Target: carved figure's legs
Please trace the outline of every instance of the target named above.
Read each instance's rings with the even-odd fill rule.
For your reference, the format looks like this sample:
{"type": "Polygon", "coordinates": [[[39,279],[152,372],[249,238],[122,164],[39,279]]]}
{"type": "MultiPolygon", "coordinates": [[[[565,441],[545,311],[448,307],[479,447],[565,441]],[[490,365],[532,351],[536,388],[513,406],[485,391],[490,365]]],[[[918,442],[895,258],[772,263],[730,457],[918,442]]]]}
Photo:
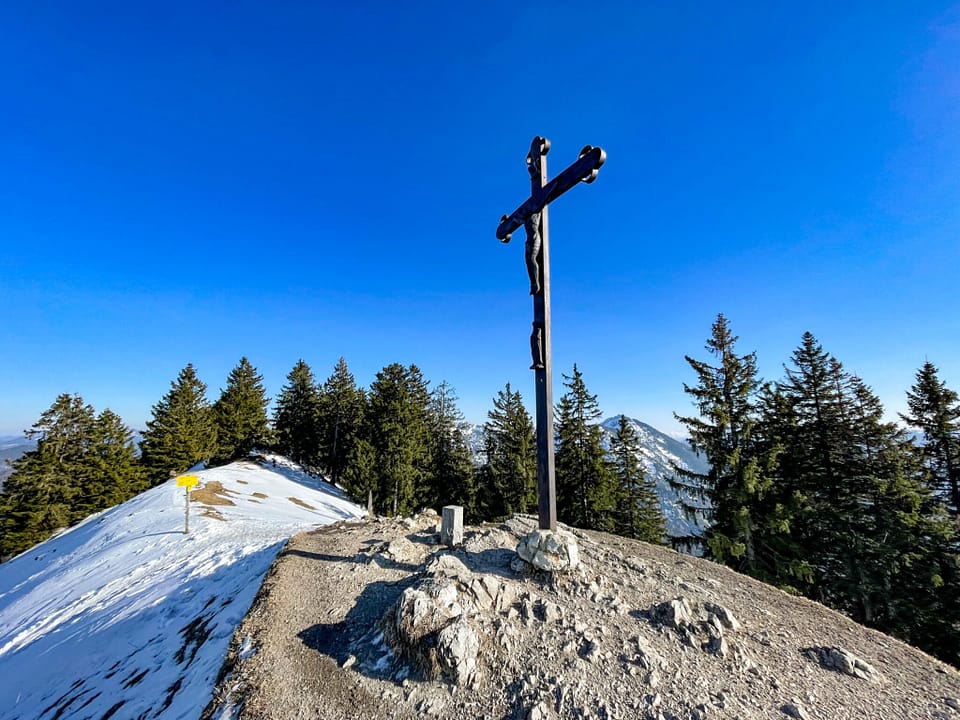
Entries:
{"type": "Polygon", "coordinates": [[[545,368],[543,353],[542,327],[534,320],[530,341],[532,360],[533,362],[530,369],[536,370],[545,368]]]}
{"type": "Polygon", "coordinates": [[[532,213],[525,222],[525,227],[527,238],[525,244],[525,256],[527,269],[531,287],[530,294],[535,295],[541,291],[542,287],[539,263],[538,258],[541,247],[540,220],[541,213],[532,213]]]}

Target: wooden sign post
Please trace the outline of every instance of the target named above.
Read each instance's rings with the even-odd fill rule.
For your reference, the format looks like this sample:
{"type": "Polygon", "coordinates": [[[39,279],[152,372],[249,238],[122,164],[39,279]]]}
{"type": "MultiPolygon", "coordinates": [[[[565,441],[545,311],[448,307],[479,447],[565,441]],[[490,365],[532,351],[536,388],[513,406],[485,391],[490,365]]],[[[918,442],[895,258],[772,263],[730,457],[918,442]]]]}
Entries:
{"type": "Polygon", "coordinates": [[[189,534],[189,518],[190,496],[190,490],[198,484],[199,478],[194,475],[185,475],[177,478],[176,482],[177,486],[183,486],[185,489],[185,525],[184,534],[189,534]]]}

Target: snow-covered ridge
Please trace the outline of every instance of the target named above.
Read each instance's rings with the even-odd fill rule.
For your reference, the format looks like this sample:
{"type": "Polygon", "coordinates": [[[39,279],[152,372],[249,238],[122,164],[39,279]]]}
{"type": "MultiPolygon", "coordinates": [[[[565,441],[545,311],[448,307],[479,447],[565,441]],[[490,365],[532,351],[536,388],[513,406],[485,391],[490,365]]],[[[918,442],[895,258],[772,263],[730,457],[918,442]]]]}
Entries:
{"type": "Polygon", "coordinates": [[[259,462],[245,461],[197,473],[204,502],[191,502],[189,535],[184,535],[185,490],[171,481],[99,514],[0,566],[0,720],[158,717],[195,719],[207,703],[235,626],[242,620],[276,554],[292,534],[343,519],[359,517],[365,512],[334,487],[308,475],[282,458],[269,456],[259,462]]]}

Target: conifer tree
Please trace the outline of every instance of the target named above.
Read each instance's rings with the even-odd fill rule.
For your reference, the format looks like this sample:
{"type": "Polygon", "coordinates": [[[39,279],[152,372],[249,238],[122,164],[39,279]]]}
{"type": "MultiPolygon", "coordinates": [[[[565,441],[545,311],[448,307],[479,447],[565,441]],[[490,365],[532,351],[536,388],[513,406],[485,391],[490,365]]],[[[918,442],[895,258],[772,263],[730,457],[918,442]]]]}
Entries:
{"type": "Polygon", "coordinates": [[[140,442],[141,460],[151,483],[155,485],[183,472],[197,463],[209,461],[217,450],[217,436],[212,409],[205,396],[206,386],[198,378],[192,364],[188,364],[171,384],[171,389],[152,409],[153,418],[149,422],[140,442]]]}
{"type": "Polygon", "coordinates": [[[781,493],[789,489],[800,508],[788,525],[795,559],[809,568],[799,587],[805,594],[846,613],[858,621],[914,641],[931,636],[931,628],[955,616],[953,593],[942,592],[943,577],[956,577],[956,557],[949,552],[953,530],[937,516],[929,492],[919,480],[916,463],[901,429],[884,421],[882,404],[860,378],[850,374],[807,332],[778,391],[788,409],[789,423],[781,422],[778,431],[782,452],[777,478],[781,493]]]}
{"type": "Polygon", "coordinates": [[[375,448],[365,435],[360,435],[352,446],[344,467],[342,479],[344,488],[348,494],[361,504],[366,506],[368,502],[372,502],[374,497],[379,495],[377,464],[377,454],[375,448]]]}
{"type": "Polygon", "coordinates": [[[366,407],[366,398],[363,390],[357,388],[353,375],[349,372],[345,359],[341,357],[331,375],[324,384],[319,396],[318,429],[320,464],[332,483],[336,484],[340,482],[353,447],[362,432],[366,407]]]}
{"type": "Polygon", "coordinates": [[[624,415],[620,415],[617,428],[610,440],[610,462],[619,487],[618,494],[620,499],[615,518],[614,533],[656,544],[663,544],[666,533],[666,523],[654,484],[646,478],[640,459],[640,441],[633,424],[624,415]]]}
{"type": "Polygon", "coordinates": [[[618,499],[616,482],[607,461],[603,443],[603,432],[598,423],[601,413],[596,397],[588,392],[580,372],[575,363],[572,376],[563,375],[566,391],[558,404],[556,413],[557,421],[555,462],[558,518],[577,527],[608,531],[613,530],[618,499]]]}
{"type": "Polygon", "coordinates": [[[708,523],[703,538],[682,538],[681,543],[691,545],[706,544],[705,552],[714,559],[755,575],[759,572],[757,533],[763,531],[758,526],[759,503],[770,486],[769,470],[773,464],[774,452],[761,453],[754,437],[756,422],[756,395],[759,385],[755,352],[739,356],[736,351],[737,337],[732,334],[728,320],[719,313],[705,348],[715,359],[714,363],[685,357],[697,376],[697,385],[684,385],[684,391],[692,397],[698,415],[676,417],[689,430],[691,447],[706,458],[710,470],[701,474],[677,466],[672,484],[683,490],[686,497],[691,498],[685,508],[690,515],[702,514],[708,523]]]}
{"type": "Polygon", "coordinates": [[[276,439],[276,448],[279,453],[306,467],[318,467],[320,454],[318,426],[320,407],[320,393],[309,365],[300,359],[287,376],[287,381],[277,398],[274,413],[274,428],[276,439]]]}
{"type": "Polygon", "coordinates": [[[438,509],[450,504],[463,506],[467,518],[474,517],[475,487],[475,471],[472,453],[467,441],[468,425],[456,404],[457,398],[455,391],[446,381],[442,381],[431,393],[428,418],[430,426],[431,459],[429,473],[433,487],[434,507],[438,509]]]}
{"type": "Polygon", "coordinates": [[[84,462],[85,470],[80,481],[78,502],[75,507],[75,515],[79,518],[123,502],[147,488],[146,475],[137,457],[131,431],[118,415],[107,409],[97,416],[84,462]]]}
{"type": "Polygon", "coordinates": [[[498,392],[483,428],[484,460],[479,470],[478,483],[477,514],[486,521],[519,513],[532,513],[537,511],[537,487],[536,442],[533,422],[523,403],[521,394],[512,390],[508,382],[505,389],[498,392]]]}
{"type": "Polygon", "coordinates": [[[15,461],[13,473],[5,484],[0,499],[0,558],[15,554],[46,538],[55,531],[73,524],[90,514],[124,501],[144,488],[143,476],[135,457],[130,432],[117,415],[107,409],[99,415],[77,395],[62,394],[25,435],[37,442],[36,448],[15,461]]]}
{"type": "Polygon", "coordinates": [[[901,418],[911,426],[920,430],[924,436],[918,450],[926,471],[926,484],[947,506],[952,515],[956,518],[960,512],[960,398],[956,392],[948,388],[938,377],[938,368],[928,360],[916,374],[916,382],[906,395],[910,414],[901,414],[901,418]]]}
{"type": "Polygon", "coordinates": [[[217,458],[218,462],[228,462],[245,457],[256,448],[266,449],[273,444],[266,409],[269,402],[262,381],[262,377],[246,357],[242,357],[239,363],[229,374],[226,385],[213,408],[218,447],[217,458]]]}
{"type": "Polygon", "coordinates": [[[383,367],[370,387],[368,424],[369,442],[374,451],[376,479],[373,501],[377,512],[404,515],[413,512],[421,500],[429,495],[429,485],[426,473],[429,462],[429,451],[427,418],[429,395],[419,369],[412,365],[408,368],[396,363],[383,367]]]}
{"type": "Polygon", "coordinates": [[[0,502],[3,513],[2,557],[13,555],[45,539],[57,530],[69,526],[75,518],[74,508],[80,493],[78,478],[86,475],[85,456],[96,425],[95,410],[78,395],[61,394],[26,434],[26,438],[37,441],[36,449],[28,452],[13,463],[13,472],[5,482],[0,502]]]}

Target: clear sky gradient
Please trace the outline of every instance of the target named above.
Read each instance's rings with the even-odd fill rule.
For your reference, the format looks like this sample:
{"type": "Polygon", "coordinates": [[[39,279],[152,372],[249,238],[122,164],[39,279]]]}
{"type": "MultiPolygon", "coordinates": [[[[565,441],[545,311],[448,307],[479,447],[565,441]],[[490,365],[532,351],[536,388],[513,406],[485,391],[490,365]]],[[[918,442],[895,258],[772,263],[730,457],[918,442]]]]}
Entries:
{"type": "Polygon", "coordinates": [[[530,191],[523,157],[537,134],[551,139],[550,175],[566,167],[586,144],[603,146],[609,157],[595,184],[573,188],[550,209],[555,387],[576,361],[607,416],[622,412],[675,433],[673,413],[693,410],[681,384],[695,381],[684,355],[706,358],[703,345],[718,311],[729,317],[743,352],[757,350],[763,377],[777,380],[806,330],[878,392],[893,417],[924,360],[934,361],[949,386],[960,391],[960,4],[945,2],[757,3],[495,2],[478,3],[316,2],[4,2],[0,12],[0,434],[19,434],[62,392],[75,392],[140,429],[183,365],[193,362],[213,401],[241,356],[250,357],[274,397],[300,357],[324,380],[342,354],[362,386],[389,362],[417,363],[430,381],[452,383],[468,418],[482,423],[497,391],[509,382],[533,402],[528,339],[532,311],[523,259],[523,232],[508,246],[495,240],[495,227],[530,191]]]}

